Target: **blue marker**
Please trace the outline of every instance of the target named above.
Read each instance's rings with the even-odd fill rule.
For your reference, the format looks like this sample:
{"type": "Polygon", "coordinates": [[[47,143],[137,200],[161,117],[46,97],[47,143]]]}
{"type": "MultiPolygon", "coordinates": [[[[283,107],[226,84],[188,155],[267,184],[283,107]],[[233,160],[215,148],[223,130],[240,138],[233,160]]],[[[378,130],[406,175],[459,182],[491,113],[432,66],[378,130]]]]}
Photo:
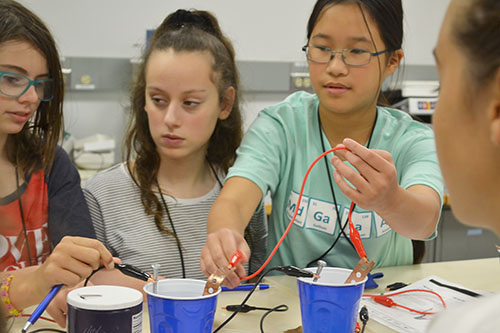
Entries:
{"type": "Polygon", "coordinates": [[[63,286],[63,284],[58,285],[54,286],[48,294],[38,306],[35,310],[30,317],[22,330],[23,333],[27,332],[28,328],[35,323],[46,309],[52,300],[63,286]]]}
{"type": "MultiPolygon", "coordinates": [[[[248,284],[250,285],[240,285],[233,288],[232,289],[227,287],[221,287],[223,292],[226,291],[248,291],[252,290],[254,286],[253,284],[248,284]]],[[[270,287],[268,284],[259,284],[258,289],[262,290],[267,289],[270,287]]]]}

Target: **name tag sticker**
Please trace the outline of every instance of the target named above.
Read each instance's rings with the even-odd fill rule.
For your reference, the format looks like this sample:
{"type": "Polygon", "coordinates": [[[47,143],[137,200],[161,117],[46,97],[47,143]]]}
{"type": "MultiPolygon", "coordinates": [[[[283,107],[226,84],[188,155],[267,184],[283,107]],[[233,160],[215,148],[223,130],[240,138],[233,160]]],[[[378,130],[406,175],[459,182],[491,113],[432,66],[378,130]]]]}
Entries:
{"type": "MultiPolygon", "coordinates": [[[[302,196],[301,202],[298,211],[294,224],[302,228],[304,225],[307,212],[307,207],[309,203],[309,197],[302,196]]],[[[288,200],[286,213],[289,220],[290,221],[295,213],[297,207],[297,203],[299,196],[296,192],[291,192],[288,200]]]]}
{"type": "Polygon", "coordinates": [[[311,198],[306,221],[306,228],[311,229],[322,231],[329,234],[333,234],[335,230],[336,224],[337,215],[335,205],[330,203],[318,200],[312,199],[311,198]]]}
{"type": "Polygon", "coordinates": [[[380,237],[391,231],[391,229],[390,227],[378,214],[374,213],[376,228],[377,237],[380,237]]]}

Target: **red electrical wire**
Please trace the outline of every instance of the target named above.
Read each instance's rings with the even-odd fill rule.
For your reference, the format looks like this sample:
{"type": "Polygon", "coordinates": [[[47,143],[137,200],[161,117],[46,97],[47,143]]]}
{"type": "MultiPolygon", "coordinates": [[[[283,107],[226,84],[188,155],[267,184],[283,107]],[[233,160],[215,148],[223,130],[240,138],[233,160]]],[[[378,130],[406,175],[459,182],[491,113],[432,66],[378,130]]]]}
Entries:
{"type": "MultiPolygon", "coordinates": [[[[258,275],[268,264],[276,252],[291,228],[298,213],[303,194],[303,193],[308,176],[315,164],[328,154],[337,150],[349,150],[345,147],[335,147],[323,153],[313,161],[313,162],[309,167],[305,175],[298,198],[295,212],[285,231],[264,263],[258,270],[249,276],[240,278],[240,280],[248,280],[258,275]]],[[[443,305],[446,309],[446,304],[443,298],[437,293],[433,291],[424,289],[411,289],[408,290],[392,293],[388,295],[375,295],[363,294],[363,297],[369,297],[378,303],[388,307],[397,306],[412,312],[426,315],[435,314],[435,312],[429,312],[421,311],[404,306],[393,301],[389,296],[395,296],[401,294],[412,292],[425,292],[430,293],[438,297],[443,305]]],[[[348,218],[349,224],[349,235],[353,243],[360,258],[367,257],[365,250],[358,231],[354,227],[352,220],[352,214],[354,207],[354,202],[351,202],[348,218]]]]}
{"type": "MultiPolygon", "coordinates": [[[[40,316],[39,319],[41,319],[55,323],[56,323],[56,321],[50,318],[42,316],[40,316]]],[[[22,314],[21,317],[31,317],[31,314],[22,314]]]]}
{"type": "Polygon", "coordinates": [[[446,308],[446,304],[443,298],[437,293],[433,291],[424,289],[411,289],[389,294],[376,295],[364,294],[362,296],[371,298],[376,302],[385,306],[390,307],[395,306],[400,307],[409,311],[414,312],[421,314],[428,315],[435,314],[435,312],[429,312],[421,311],[404,306],[395,302],[390,297],[401,294],[412,292],[425,292],[430,293],[438,297],[443,305],[444,308],[446,308]]]}
{"type": "MultiPolygon", "coordinates": [[[[249,276],[240,278],[242,281],[251,279],[259,274],[268,264],[276,252],[291,228],[298,213],[303,194],[303,193],[308,176],[315,164],[328,154],[337,150],[349,150],[345,147],[335,147],[323,153],[313,161],[313,162],[309,167],[305,175],[298,198],[295,212],[285,231],[264,263],[258,270],[249,276]]],[[[388,307],[396,306],[417,313],[426,315],[435,314],[435,312],[429,312],[421,311],[404,306],[393,301],[389,296],[393,296],[410,292],[425,292],[430,293],[438,297],[443,305],[446,309],[446,303],[440,295],[434,291],[422,289],[411,289],[408,290],[392,293],[388,295],[375,295],[363,294],[363,297],[369,297],[378,303],[388,307]]],[[[367,257],[365,250],[358,231],[354,227],[352,220],[352,214],[354,207],[354,202],[351,202],[348,216],[349,226],[349,235],[353,243],[360,258],[367,257]]]]}
{"type": "MultiPolygon", "coordinates": [[[[306,181],[308,177],[310,172],[316,163],[322,159],[326,155],[337,150],[348,150],[347,148],[342,146],[333,148],[323,153],[318,157],[313,162],[309,167],[305,175],[301,188],[295,212],[285,231],[277,243],[267,259],[261,267],[255,272],[249,276],[240,278],[242,281],[251,279],[259,274],[267,265],[270,261],[288,233],[295,220],[297,214],[299,210],[300,205],[306,181]]],[[[354,205],[353,201],[351,204],[348,218],[349,222],[350,232],[349,234],[355,246],[356,250],[361,258],[366,257],[366,254],[358,231],[354,227],[351,218],[352,212],[354,205]]]]}

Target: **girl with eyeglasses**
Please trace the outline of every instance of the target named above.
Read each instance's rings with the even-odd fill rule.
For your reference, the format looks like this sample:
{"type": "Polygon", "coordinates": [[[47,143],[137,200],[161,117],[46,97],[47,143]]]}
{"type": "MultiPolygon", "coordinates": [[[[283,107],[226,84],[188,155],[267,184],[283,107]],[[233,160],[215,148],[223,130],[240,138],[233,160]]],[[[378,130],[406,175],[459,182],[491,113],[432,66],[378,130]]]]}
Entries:
{"type": "Polygon", "coordinates": [[[1,290],[0,297],[8,315],[19,315],[23,308],[40,302],[54,285],[62,284],[73,287],[100,265],[113,266],[111,254],[101,243],[94,239],[95,234],[80,186],[79,175],[66,153],[57,145],[62,131],[63,79],[58,55],[54,41],[50,33],[38,17],[15,1],[3,0],[0,4],[0,270],[1,290]]]}
{"type": "MultiPolygon", "coordinates": [[[[434,53],[440,77],[440,94],[433,119],[438,156],[444,179],[450,194],[450,199],[454,213],[460,221],[468,225],[490,229],[500,236],[500,63],[500,2],[496,0],[452,0],[445,17],[434,53]]],[[[499,309],[500,303],[499,294],[474,299],[460,307],[447,310],[429,325],[428,332],[498,332],[500,325],[499,309]]],[[[495,244],[491,244],[493,253],[495,244]]]]}
{"type": "MultiPolygon", "coordinates": [[[[352,220],[359,232],[369,258],[377,263],[375,267],[413,264],[412,239],[423,240],[434,236],[440,214],[443,186],[435,151],[432,130],[400,111],[382,106],[381,88],[384,80],[396,71],[403,57],[401,46],[403,37],[403,13],[401,0],[317,0],[307,25],[307,42],[304,48],[309,66],[310,77],[315,94],[302,92],[294,93],[281,103],[262,110],[246,134],[238,151],[238,158],[228,174],[226,184],[209,215],[207,240],[202,253],[201,264],[206,276],[225,265],[237,248],[250,252],[242,235],[250,214],[268,191],[272,197],[272,211],[269,223],[268,251],[273,249],[297,209],[297,217],[285,240],[270,262],[269,266],[290,265],[304,267],[322,259],[330,266],[353,268],[360,259],[348,237],[347,218],[351,202],[356,203],[352,220]],[[308,178],[300,207],[296,206],[303,179],[310,164],[324,152],[339,145],[350,150],[341,150],[317,163],[308,178]]],[[[240,268],[225,281],[230,286],[236,286],[244,273],[240,268]]]]}

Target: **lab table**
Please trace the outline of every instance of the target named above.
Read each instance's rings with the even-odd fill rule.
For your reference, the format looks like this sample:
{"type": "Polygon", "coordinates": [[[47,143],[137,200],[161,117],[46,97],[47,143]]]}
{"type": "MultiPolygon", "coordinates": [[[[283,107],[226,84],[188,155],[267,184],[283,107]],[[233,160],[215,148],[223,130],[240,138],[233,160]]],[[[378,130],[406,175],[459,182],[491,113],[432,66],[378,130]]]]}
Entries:
{"type": "MultiPolygon", "coordinates": [[[[407,283],[411,283],[431,275],[435,275],[449,281],[462,285],[468,289],[500,292],[500,266],[499,257],[494,258],[430,263],[406,266],[387,267],[373,270],[373,272],[383,272],[384,276],[376,281],[380,287],[365,292],[372,294],[381,293],[387,285],[399,281],[407,283]]],[[[272,276],[263,280],[272,287],[265,290],[256,290],[247,303],[254,306],[271,308],[281,304],[285,304],[289,307],[287,312],[274,312],[267,316],[264,322],[264,332],[282,332],[296,328],[301,325],[300,308],[296,279],[288,276],[272,276]]],[[[252,311],[247,313],[240,313],[219,332],[260,332],[260,321],[263,311],[252,311]]],[[[222,292],[218,298],[217,310],[214,322],[214,328],[221,324],[231,313],[220,307],[232,304],[239,304],[248,293],[241,291],[222,292]]],[[[369,320],[365,332],[370,333],[394,332],[393,330],[373,320],[369,320]]],[[[19,332],[26,321],[26,318],[15,318],[10,332],[19,332]]],[[[150,332],[147,305],[144,303],[143,316],[143,332],[150,332]]],[[[44,328],[57,328],[58,326],[40,319],[31,329],[44,328]]],[[[33,311],[34,307],[26,310],[28,312],[33,311]]]]}

